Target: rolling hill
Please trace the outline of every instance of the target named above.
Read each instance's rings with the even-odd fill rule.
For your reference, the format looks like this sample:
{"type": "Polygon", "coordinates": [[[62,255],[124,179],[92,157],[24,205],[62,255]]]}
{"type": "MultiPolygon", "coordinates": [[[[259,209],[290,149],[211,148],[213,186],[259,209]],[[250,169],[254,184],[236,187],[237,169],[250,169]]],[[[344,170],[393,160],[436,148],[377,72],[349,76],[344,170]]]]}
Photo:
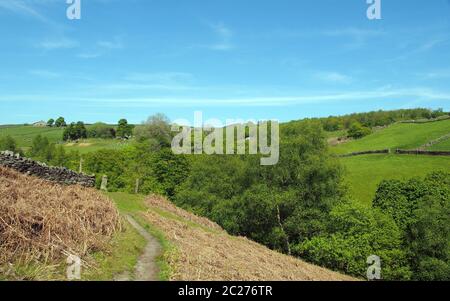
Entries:
{"type": "Polygon", "coordinates": [[[61,128],[37,127],[32,126],[16,125],[12,125],[10,126],[0,126],[0,138],[7,136],[13,137],[16,142],[18,147],[25,148],[31,147],[33,138],[39,135],[43,136],[48,138],[50,142],[55,143],[62,141],[63,129],[61,128]]]}
{"type": "MultiPolygon", "coordinates": [[[[414,177],[420,177],[437,170],[450,170],[450,157],[440,156],[424,156],[388,154],[390,155],[368,155],[352,157],[339,158],[340,162],[345,166],[345,180],[348,185],[351,197],[365,204],[370,205],[376,191],[378,184],[384,179],[395,179],[402,180],[414,177]]],[[[389,148],[393,150],[398,149],[415,149],[420,147],[433,140],[437,139],[450,133],[450,120],[443,120],[445,121],[411,124],[413,123],[398,123],[358,140],[350,141],[336,146],[330,147],[331,151],[336,154],[345,154],[353,152],[372,150],[379,150],[389,148]]],[[[450,140],[447,139],[426,149],[429,150],[450,151],[450,140]]]]}
{"type": "Polygon", "coordinates": [[[398,123],[358,140],[356,140],[333,147],[332,151],[338,154],[343,154],[361,151],[387,149],[413,149],[418,148],[430,141],[437,139],[445,135],[450,133],[450,120],[437,121],[439,122],[421,123],[414,124],[412,123],[398,123]]]}
{"type": "MultiPolygon", "coordinates": [[[[81,140],[77,143],[63,143],[62,138],[64,129],[61,128],[39,127],[20,125],[5,125],[0,127],[0,138],[7,136],[13,137],[16,142],[18,147],[24,150],[29,149],[32,145],[33,138],[39,135],[48,138],[49,142],[61,144],[65,147],[67,151],[78,151],[83,154],[103,149],[120,149],[128,145],[128,143],[120,140],[112,139],[85,139],[81,140]]],[[[89,124],[85,127],[89,128],[89,124]]]]}

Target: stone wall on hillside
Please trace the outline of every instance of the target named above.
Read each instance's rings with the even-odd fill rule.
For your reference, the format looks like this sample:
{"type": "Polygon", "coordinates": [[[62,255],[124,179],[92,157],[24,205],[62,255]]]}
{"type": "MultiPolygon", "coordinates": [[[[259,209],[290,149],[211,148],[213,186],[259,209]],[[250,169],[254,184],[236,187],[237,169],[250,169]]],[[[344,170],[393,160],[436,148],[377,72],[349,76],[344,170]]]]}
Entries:
{"type": "Polygon", "coordinates": [[[416,150],[398,150],[400,149],[396,150],[396,154],[418,155],[439,156],[450,156],[450,151],[434,151],[416,150]]]}
{"type": "Polygon", "coordinates": [[[96,181],[94,176],[77,173],[69,169],[62,167],[52,167],[42,163],[26,158],[20,157],[20,155],[8,151],[0,152],[0,166],[7,167],[22,173],[38,177],[42,179],[62,184],[71,185],[75,185],[77,184],[86,187],[94,187],[96,181]]]}
{"type": "Polygon", "coordinates": [[[365,155],[376,154],[389,154],[390,152],[389,148],[384,150],[373,150],[357,152],[349,153],[350,154],[339,155],[339,157],[349,157],[365,155]]]}

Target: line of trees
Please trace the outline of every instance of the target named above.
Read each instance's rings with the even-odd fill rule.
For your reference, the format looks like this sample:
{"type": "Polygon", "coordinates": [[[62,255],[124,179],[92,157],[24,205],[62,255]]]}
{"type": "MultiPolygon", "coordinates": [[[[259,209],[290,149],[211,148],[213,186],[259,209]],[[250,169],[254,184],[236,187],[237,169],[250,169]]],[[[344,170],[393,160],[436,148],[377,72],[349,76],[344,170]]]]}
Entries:
{"type": "Polygon", "coordinates": [[[52,118],[50,118],[47,122],[47,126],[50,127],[58,127],[58,128],[62,127],[66,127],[67,125],[65,119],[62,117],[60,117],[55,120],[52,118]]]}
{"type": "MultiPolygon", "coordinates": [[[[420,108],[414,109],[407,109],[388,111],[384,111],[382,110],[364,113],[357,113],[341,116],[332,116],[325,118],[320,118],[316,119],[321,123],[324,130],[329,131],[347,130],[351,128],[353,124],[357,123],[364,127],[370,128],[386,126],[396,122],[403,121],[426,119],[435,119],[450,114],[449,112],[446,112],[442,109],[435,110],[420,108]]],[[[293,121],[288,124],[288,126],[294,126],[301,121],[293,121]]]]}
{"type": "Polygon", "coordinates": [[[110,139],[119,138],[124,139],[128,139],[132,137],[133,133],[134,126],[128,123],[127,119],[121,119],[118,123],[117,127],[113,126],[103,123],[99,122],[91,125],[87,127],[84,122],[80,121],[76,123],[72,123],[67,127],[65,129],[63,133],[63,141],[73,141],[81,139],[92,138],[110,139]]]}

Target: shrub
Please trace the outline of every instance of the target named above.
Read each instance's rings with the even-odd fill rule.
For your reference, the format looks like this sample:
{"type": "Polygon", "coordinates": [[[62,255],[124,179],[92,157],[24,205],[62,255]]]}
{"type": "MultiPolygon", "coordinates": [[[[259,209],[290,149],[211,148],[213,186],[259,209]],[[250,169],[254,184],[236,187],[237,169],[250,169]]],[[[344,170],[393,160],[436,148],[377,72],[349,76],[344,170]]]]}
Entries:
{"type": "Polygon", "coordinates": [[[359,122],[354,122],[350,127],[348,131],[348,137],[356,139],[359,139],[364,137],[368,135],[372,132],[370,128],[362,126],[359,122]]]}
{"type": "Polygon", "coordinates": [[[116,137],[116,131],[113,127],[108,125],[104,123],[96,123],[92,125],[91,125],[87,131],[87,137],[90,138],[94,138],[111,139],[116,137]]]}

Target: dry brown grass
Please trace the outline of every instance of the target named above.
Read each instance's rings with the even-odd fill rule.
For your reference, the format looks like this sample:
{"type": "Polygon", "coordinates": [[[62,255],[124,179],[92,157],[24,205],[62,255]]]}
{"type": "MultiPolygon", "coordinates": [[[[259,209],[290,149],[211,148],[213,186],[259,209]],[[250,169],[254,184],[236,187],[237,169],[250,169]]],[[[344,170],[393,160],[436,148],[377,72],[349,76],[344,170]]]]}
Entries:
{"type": "Polygon", "coordinates": [[[229,235],[217,225],[206,219],[198,217],[181,209],[176,207],[168,201],[159,197],[151,197],[146,201],[151,209],[144,214],[150,223],[164,233],[167,239],[177,247],[178,251],[175,256],[171,256],[168,260],[174,271],[170,280],[233,280],[237,281],[292,280],[315,280],[320,281],[343,280],[354,280],[353,278],[316,266],[307,263],[295,258],[271,250],[261,245],[242,237],[234,237],[229,235]],[[178,217],[174,218],[169,214],[161,214],[161,210],[174,214],[178,217]]]}
{"type": "Polygon", "coordinates": [[[33,177],[24,175],[8,169],[0,167],[0,265],[9,264],[19,262],[23,264],[34,262],[50,263],[56,260],[64,259],[69,253],[81,257],[91,252],[103,250],[113,235],[120,227],[119,215],[112,202],[94,189],[89,189],[78,186],[61,186],[33,177]]]}

